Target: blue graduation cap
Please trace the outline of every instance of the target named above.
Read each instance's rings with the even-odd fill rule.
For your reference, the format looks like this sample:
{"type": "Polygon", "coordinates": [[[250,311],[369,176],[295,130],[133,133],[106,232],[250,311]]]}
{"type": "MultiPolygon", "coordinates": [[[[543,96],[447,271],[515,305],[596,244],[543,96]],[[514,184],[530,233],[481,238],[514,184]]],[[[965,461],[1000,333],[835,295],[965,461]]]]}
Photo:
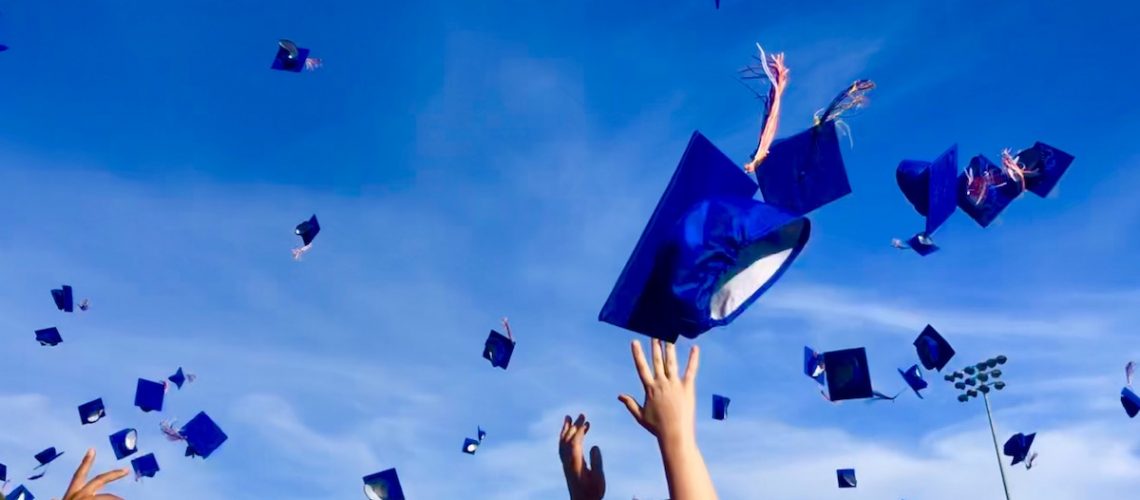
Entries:
{"type": "Polygon", "coordinates": [[[112,434],[109,438],[111,446],[117,460],[120,460],[137,452],[137,430],[128,428],[112,434]]]}
{"type": "Polygon", "coordinates": [[[35,455],[35,458],[39,464],[36,469],[46,466],[64,454],[62,452],[58,452],[54,447],[50,447],[35,455]]]}
{"type": "Polygon", "coordinates": [[[825,381],[825,367],[823,363],[823,357],[808,346],[804,346],[804,374],[810,378],[814,379],[818,384],[823,385],[825,381]]]}
{"type": "Polygon", "coordinates": [[[270,69],[293,72],[300,72],[304,69],[306,60],[311,50],[299,47],[294,42],[285,39],[281,39],[278,44],[278,49],[274,61],[270,69]]]}
{"type": "Polygon", "coordinates": [[[941,371],[955,354],[954,350],[951,346],[932,326],[928,324],[913,343],[915,347],[921,363],[925,369],[941,371]]]}
{"type": "Polygon", "coordinates": [[[1128,387],[1124,387],[1121,392],[1121,396],[1120,401],[1130,419],[1134,417],[1140,412],[1140,397],[1128,387]]]}
{"type": "Polygon", "coordinates": [[[405,500],[404,494],[395,468],[391,468],[383,471],[363,477],[365,495],[371,500],[405,500]]]}
{"type": "Polygon", "coordinates": [[[486,433],[481,427],[478,427],[477,436],[480,443],[484,440],[487,434],[486,433]]]}
{"type": "Polygon", "coordinates": [[[924,234],[929,237],[954,213],[957,203],[957,175],[958,152],[956,143],[932,162],[912,160],[903,160],[896,169],[896,179],[901,191],[918,213],[926,218],[924,234]]]}
{"type": "Polygon", "coordinates": [[[229,438],[212,419],[204,412],[200,412],[180,429],[179,433],[187,443],[186,456],[196,456],[206,459],[229,438]]]}
{"type": "Polygon", "coordinates": [[[984,156],[978,155],[973,158],[962,174],[958,178],[958,206],[979,225],[984,228],[989,226],[1021,193],[1021,184],[1010,176],[1005,169],[996,165],[984,156]]]}
{"type": "Polygon", "coordinates": [[[295,234],[299,235],[302,239],[303,245],[309,245],[320,231],[320,226],[315,214],[313,214],[310,219],[299,224],[295,227],[295,234]]]}
{"type": "Polygon", "coordinates": [[[900,240],[896,239],[892,241],[892,245],[900,249],[911,249],[920,255],[924,257],[941,249],[933,241],[933,239],[924,233],[921,232],[916,234],[904,243],[900,240]]]}
{"type": "Polygon", "coordinates": [[[1036,432],[1026,435],[1021,433],[1017,433],[1010,437],[1005,443],[1003,447],[1003,454],[1012,458],[1011,466],[1019,463],[1023,461],[1027,458],[1031,446],[1034,440],[1036,432]]]}
{"type": "Polygon", "coordinates": [[[804,215],[851,193],[851,189],[842,158],[836,127],[834,121],[827,121],[792,136],[775,141],[770,150],[770,154],[756,171],[756,178],[765,201],[794,215],[804,215]]]}
{"type": "Polygon", "coordinates": [[[141,456],[132,460],[131,464],[137,479],[143,477],[154,477],[156,473],[160,471],[160,468],[154,454],[150,452],[149,454],[141,456]]]}
{"type": "Polygon", "coordinates": [[[908,385],[920,399],[924,399],[919,391],[928,387],[928,383],[924,380],[923,375],[920,369],[917,365],[913,365],[905,371],[899,369],[898,371],[908,385]]]}
{"type": "Polygon", "coordinates": [[[506,370],[509,364],[516,342],[492,329],[489,335],[485,342],[485,347],[483,353],[483,357],[491,362],[492,366],[506,370]]]}
{"type": "Polygon", "coordinates": [[[73,294],[72,287],[67,285],[62,285],[62,288],[58,289],[52,289],[51,294],[57,308],[61,311],[70,313],[73,312],[74,303],[73,302],[73,294]]]}
{"type": "Polygon", "coordinates": [[[106,415],[104,404],[101,398],[82,404],[78,408],[79,414],[81,419],[82,425],[92,424],[98,421],[106,415]]]}
{"type": "Polygon", "coordinates": [[[826,378],[828,389],[828,398],[832,402],[853,399],[864,399],[872,397],[874,393],[871,381],[865,348],[857,348],[828,352],[823,354],[826,378]]]}
{"type": "Polygon", "coordinates": [[[8,482],[7,481],[7,470],[6,465],[0,463],[0,483],[8,482]]]}
{"type": "Polygon", "coordinates": [[[1031,148],[1021,151],[1018,155],[1018,161],[1022,166],[1025,173],[1025,179],[1026,189],[1043,198],[1049,194],[1074,160],[1074,156],[1041,142],[1036,142],[1031,148]]]}
{"type": "Polygon", "coordinates": [[[182,367],[179,367],[176,373],[169,377],[168,378],[169,381],[175,384],[178,389],[181,389],[184,384],[188,381],[192,382],[195,380],[195,376],[192,374],[184,374],[182,367]]]}
{"type": "Polygon", "coordinates": [[[56,327],[50,327],[50,328],[38,330],[35,331],[36,340],[40,343],[41,346],[55,346],[63,342],[63,340],[60,333],[56,327]]]}
{"type": "Polygon", "coordinates": [[[838,485],[839,488],[854,488],[857,486],[857,482],[855,474],[855,469],[838,469],[836,473],[838,485]]]}
{"type": "Polygon", "coordinates": [[[713,404],[713,419],[718,420],[725,420],[727,413],[727,409],[730,402],[730,398],[723,396],[714,394],[712,402],[713,404]]]}
{"type": "Polygon", "coordinates": [[[476,451],[481,443],[477,440],[468,438],[465,438],[462,450],[465,453],[473,455],[476,451]]]}
{"type": "Polygon", "coordinates": [[[9,48],[8,46],[1,44],[0,45],[0,52],[3,52],[8,50],[9,48]]]}
{"type": "Polygon", "coordinates": [[[21,485],[5,496],[6,500],[34,500],[35,498],[33,494],[22,485],[21,485]]]}
{"type": "Polygon", "coordinates": [[[163,383],[151,381],[140,378],[138,380],[134,404],[145,412],[158,411],[162,410],[165,391],[165,386],[163,383]]]}
{"type": "Polygon", "coordinates": [[[625,329],[674,343],[680,334],[692,339],[715,327],[729,324],[776,282],[798,256],[809,239],[810,225],[808,220],[753,199],[758,186],[745,172],[698,132],[694,132],[677,168],[599,315],[600,320],[625,329]]]}

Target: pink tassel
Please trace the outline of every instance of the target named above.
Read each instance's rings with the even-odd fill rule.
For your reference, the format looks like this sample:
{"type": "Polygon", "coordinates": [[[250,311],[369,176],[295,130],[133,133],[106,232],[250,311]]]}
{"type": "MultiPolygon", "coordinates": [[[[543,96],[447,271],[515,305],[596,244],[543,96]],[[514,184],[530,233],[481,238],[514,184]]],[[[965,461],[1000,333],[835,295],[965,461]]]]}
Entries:
{"type": "Polygon", "coordinates": [[[302,255],[308,252],[311,248],[311,242],[309,245],[305,245],[301,247],[292,250],[293,259],[296,261],[300,261],[302,255]]]}
{"type": "Polygon", "coordinates": [[[910,248],[901,240],[896,238],[891,240],[891,247],[902,250],[907,250],[910,248]]]}
{"type": "Polygon", "coordinates": [[[314,71],[319,68],[323,66],[322,60],[318,58],[307,58],[305,62],[305,69],[309,71],[314,71]]]}
{"type": "Polygon", "coordinates": [[[160,427],[162,431],[166,438],[170,441],[183,441],[184,439],[182,435],[172,426],[177,420],[169,420],[160,422],[160,427]]]}
{"type": "Polygon", "coordinates": [[[513,337],[510,326],[508,320],[508,318],[504,317],[501,321],[506,331],[509,341],[510,339],[513,343],[513,337]]]}

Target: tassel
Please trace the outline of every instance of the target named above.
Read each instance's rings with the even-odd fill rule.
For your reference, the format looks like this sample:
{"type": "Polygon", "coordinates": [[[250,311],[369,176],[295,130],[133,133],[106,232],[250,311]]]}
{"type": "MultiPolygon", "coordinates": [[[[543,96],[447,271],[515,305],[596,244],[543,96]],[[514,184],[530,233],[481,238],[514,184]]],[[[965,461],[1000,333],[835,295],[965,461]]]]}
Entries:
{"type": "Polygon", "coordinates": [[[503,325],[509,340],[513,341],[513,337],[510,326],[508,320],[508,318],[504,317],[501,321],[503,325]]]}
{"type": "Polygon", "coordinates": [[[293,259],[296,261],[300,261],[302,255],[308,252],[311,248],[311,242],[309,245],[305,245],[301,247],[292,250],[293,259]]]}
{"type": "Polygon", "coordinates": [[[318,58],[306,58],[305,63],[305,69],[309,71],[315,71],[323,66],[322,60],[318,58]]]}
{"type": "MultiPolygon", "coordinates": [[[[760,68],[764,76],[769,82],[770,86],[766,102],[767,107],[765,116],[759,136],[757,149],[751,161],[744,165],[744,170],[749,173],[755,172],[761,163],[765,160],[769,153],[769,149],[774,141],[777,132],[781,106],[782,95],[787,86],[789,71],[784,62],[784,53],[779,53],[769,57],[761,46],[757,44],[760,55],[760,68]]],[[[746,70],[752,75],[752,79],[759,79],[761,72],[754,67],[750,67],[746,70]]]]}
{"type": "Polygon", "coordinates": [[[173,427],[176,420],[165,420],[160,423],[160,428],[167,439],[172,442],[183,441],[186,439],[173,427]]]}

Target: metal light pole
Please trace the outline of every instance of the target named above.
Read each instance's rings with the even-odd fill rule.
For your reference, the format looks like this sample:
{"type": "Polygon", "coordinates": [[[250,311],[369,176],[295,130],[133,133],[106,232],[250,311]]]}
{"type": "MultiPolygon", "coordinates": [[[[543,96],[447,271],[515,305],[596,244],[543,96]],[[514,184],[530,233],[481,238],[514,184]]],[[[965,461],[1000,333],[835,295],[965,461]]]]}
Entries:
{"type": "Polygon", "coordinates": [[[995,390],[1003,390],[1007,384],[999,380],[1003,372],[995,367],[1007,363],[1007,356],[1001,355],[994,358],[968,366],[962,370],[945,375],[944,379],[949,382],[953,382],[956,389],[963,391],[958,397],[959,402],[967,402],[972,398],[976,398],[980,392],[984,402],[987,416],[1006,500],[1011,500],[995,429],[988,397],[991,388],[995,390]],[[958,378],[963,380],[955,382],[958,378]]]}

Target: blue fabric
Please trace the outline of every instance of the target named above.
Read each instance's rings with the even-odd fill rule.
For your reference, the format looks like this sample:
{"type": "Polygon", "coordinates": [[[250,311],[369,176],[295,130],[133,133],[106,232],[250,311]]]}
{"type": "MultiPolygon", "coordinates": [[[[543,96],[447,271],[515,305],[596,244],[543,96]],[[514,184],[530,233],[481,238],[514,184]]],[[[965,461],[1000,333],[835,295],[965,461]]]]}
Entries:
{"type": "Polygon", "coordinates": [[[52,289],[51,294],[57,308],[61,311],[70,313],[73,312],[73,288],[67,285],[63,285],[61,289],[52,289]]]}
{"type": "Polygon", "coordinates": [[[1005,170],[984,157],[980,155],[973,158],[967,168],[976,178],[989,173],[999,186],[990,186],[980,204],[975,204],[968,193],[968,182],[965,172],[958,176],[958,206],[979,225],[984,228],[989,226],[1021,193],[1021,187],[1019,182],[1009,177],[1005,170]]]}
{"type": "Polygon", "coordinates": [[[758,187],[747,174],[698,132],[694,132],[682,159],[599,315],[599,320],[636,332],[671,342],[681,335],[694,338],[716,326],[728,324],[774,283],[795,259],[806,243],[810,232],[809,221],[752,199],[758,187]],[[776,231],[801,220],[804,228],[784,265],[733,313],[719,322],[711,320],[709,299],[731,274],[763,256],[740,255],[753,244],[769,238],[776,231]]]}
{"type": "MultiPolygon", "coordinates": [[[[379,500],[405,500],[396,469],[392,468],[364,477],[363,480],[366,488],[376,488],[379,500]]],[[[370,494],[369,498],[373,498],[370,494]]]]}
{"type": "Polygon", "coordinates": [[[100,398],[79,406],[78,410],[81,420],[81,425],[87,425],[96,422],[104,416],[105,416],[105,409],[104,404],[101,398],[100,398]],[[97,416],[94,422],[89,420],[89,418],[94,416],[97,416]]]}
{"type": "Polygon", "coordinates": [[[186,456],[197,456],[206,459],[229,438],[214,421],[204,412],[200,412],[180,429],[179,433],[187,442],[186,456]]]}
{"type": "Polygon", "coordinates": [[[823,354],[828,391],[828,400],[836,401],[871,398],[874,394],[871,382],[865,347],[828,352],[823,354]]]}
{"type": "Polygon", "coordinates": [[[1034,146],[1018,154],[1018,158],[1028,172],[1033,170],[1036,174],[1026,175],[1026,189],[1043,198],[1051,192],[1076,157],[1043,143],[1037,141],[1034,146]]]}
{"type": "Polygon", "coordinates": [[[1136,416],[1140,411],[1140,397],[1128,387],[1123,387],[1121,394],[1121,403],[1129,417],[1132,418],[1136,416]]]}
{"type": "Polygon", "coordinates": [[[154,454],[150,453],[131,460],[131,464],[137,478],[138,477],[154,477],[160,470],[158,463],[154,454]]]}
{"type": "Polygon", "coordinates": [[[919,398],[923,398],[920,391],[928,387],[928,382],[925,381],[919,368],[917,365],[913,365],[905,371],[899,369],[898,371],[908,385],[919,398]]]}
{"type": "Polygon", "coordinates": [[[175,384],[177,388],[181,389],[186,379],[183,371],[180,366],[175,374],[168,378],[168,380],[175,384]]]}
{"type": "Polygon", "coordinates": [[[713,397],[713,419],[718,420],[725,420],[727,413],[727,409],[731,400],[730,398],[714,394],[713,397]]]}
{"type": "Polygon", "coordinates": [[[827,121],[790,137],[774,142],[768,156],[756,171],[756,178],[765,202],[775,206],[793,215],[804,215],[851,193],[851,189],[843,161],[837,132],[833,121],[827,121]]]}
{"type": "Polygon", "coordinates": [[[7,480],[7,469],[5,465],[4,464],[0,464],[0,482],[6,482],[7,480]]]}
{"type": "Polygon", "coordinates": [[[165,392],[165,386],[161,383],[147,380],[139,378],[137,385],[135,399],[135,405],[145,412],[158,411],[162,411],[165,392]]]}
{"type": "Polygon", "coordinates": [[[463,445],[462,452],[473,455],[479,446],[480,442],[474,439],[466,438],[463,445]]]}
{"type": "Polygon", "coordinates": [[[9,500],[34,500],[35,498],[33,494],[29,491],[22,485],[21,485],[5,496],[9,500]]]}
{"type": "Polygon", "coordinates": [[[822,362],[822,357],[816,353],[813,349],[808,346],[804,346],[804,374],[821,385],[825,383],[825,377],[824,372],[822,369],[819,374],[813,377],[813,374],[822,362]]]}
{"type": "Polygon", "coordinates": [[[941,371],[950,360],[956,353],[950,344],[931,325],[927,325],[913,343],[916,349],[917,354],[924,368],[928,370],[937,370],[941,371]]]}
{"type": "Polygon", "coordinates": [[[315,213],[309,220],[301,223],[296,226],[295,231],[296,234],[302,237],[303,245],[308,245],[313,241],[320,230],[320,226],[315,213]]]}
{"type": "Polygon", "coordinates": [[[932,162],[909,160],[901,161],[896,171],[896,179],[901,191],[918,213],[926,218],[925,235],[932,235],[955,211],[957,203],[956,189],[958,184],[957,177],[958,152],[956,143],[932,162]]]}
{"type": "Polygon", "coordinates": [[[35,455],[35,458],[40,465],[37,468],[47,465],[64,454],[62,452],[58,452],[54,447],[50,447],[35,455]]]}
{"type": "Polygon", "coordinates": [[[36,330],[35,333],[36,339],[42,346],[55,346],[62,342],[63,340],[57,328],[52,327],[46,329],[36,330]]]}
{"type": "Polygon", "coordinates": [[[496,331],[492,330],[485,342],[483,357],[491,362],[492,366],[506,370],[512,357],[516,342],[496,331]]]}
{"type": "Polygon", "coordinates": [[[282,47],[279,47],[272,65],[270,69],[299,73],[304,69],[306,60],[310,52],[310,49],[297,47],[298,56],[294,59],[289,59],[289,51],[282,47]]]}
{"type": "Polygon", "coordinates": [[[854,488],[857,486],[857,482],[854,469],[840,469],[836,471],[838,486],[840,488],[854,488]]]}
{"type": "MultiPolygon", "coordinates": [[[[126,442],[127,437],[136,430],[128,428],[129,429],[124,429],[109,436],[110,443],[117,460],[120,460],[137,452],[137,440],[134,448],[127,447],[126,442]]],[[[136,433],[136,440],[137,438],[137,431],[136,433]]]]}
{"type": "Polygon", "coordinates": [[[923,243],[920,239],[921,234],[914,236],[907,241],[907,245],[917,253],[924,257],[937,251],[941,248],[932,243],[928,244],[923,243]]]}
{"type": "Polygon", "coordinates": [[[1003,447],[1003,454],[1013,458],[1011,465],[1015,465],[1023,461],[1027,458],[1032,444],[1035,438],[1035,433],[1027,434],[1017,433],[1009,438],[1005,443],[1003,447]]]}

